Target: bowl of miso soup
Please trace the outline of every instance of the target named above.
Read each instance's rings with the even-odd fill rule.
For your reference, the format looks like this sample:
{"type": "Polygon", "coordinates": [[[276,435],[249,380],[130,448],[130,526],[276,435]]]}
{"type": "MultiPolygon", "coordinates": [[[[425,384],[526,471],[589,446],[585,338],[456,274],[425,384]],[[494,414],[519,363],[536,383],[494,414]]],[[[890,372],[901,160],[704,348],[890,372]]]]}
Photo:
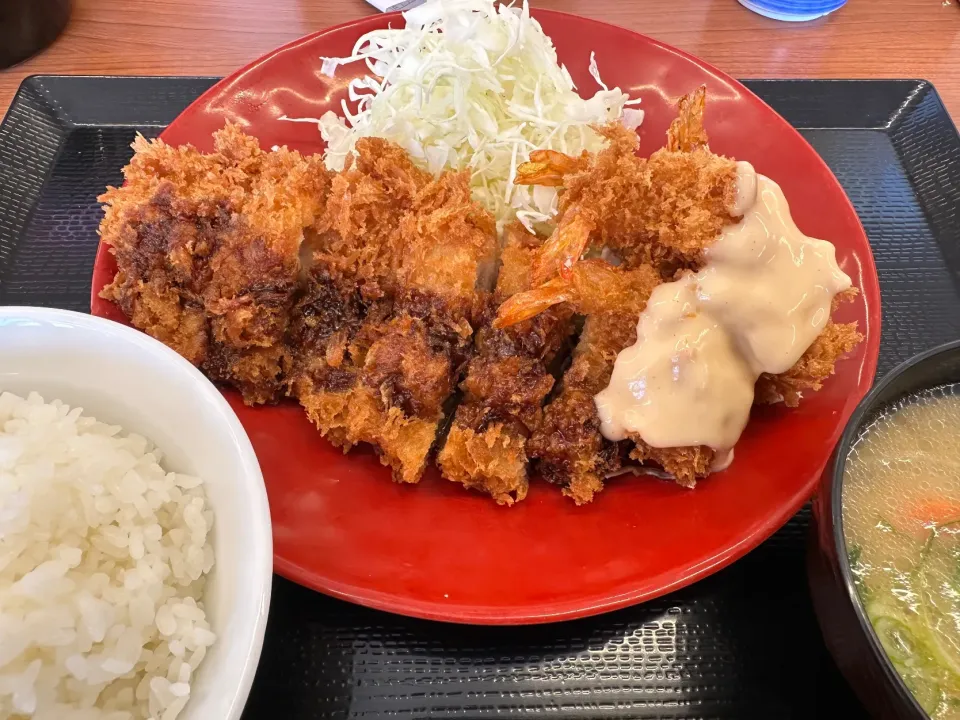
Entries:
{"type": "Polygon", "coordinates": [[[825,640],[839,667],[874,717],[960,720],[960,345],[960,341],[925,352],[888,373],[856,409],[825,471],[814,505],[808,564],[812,595],[825,640]]]}

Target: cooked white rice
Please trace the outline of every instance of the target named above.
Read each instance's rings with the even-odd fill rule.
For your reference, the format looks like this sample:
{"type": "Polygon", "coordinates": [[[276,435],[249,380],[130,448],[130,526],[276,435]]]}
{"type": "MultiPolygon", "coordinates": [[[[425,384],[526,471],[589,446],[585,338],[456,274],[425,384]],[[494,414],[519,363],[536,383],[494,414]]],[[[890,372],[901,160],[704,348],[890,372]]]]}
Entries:
{"type": "Polygon", "coordinates": [[[102,423],[55,400],[47,405],[35,392],[26,399],[5,392],[0,395],[0,718],[32,717],[36,720],[173,720],[189,699],[192,677],[215,637],[206,620],[202,599],[205,577],[215,562],[208,536],[213,519],[199,478],[165,471],[160,465],[161,453],[144,438],[102,423]]]}

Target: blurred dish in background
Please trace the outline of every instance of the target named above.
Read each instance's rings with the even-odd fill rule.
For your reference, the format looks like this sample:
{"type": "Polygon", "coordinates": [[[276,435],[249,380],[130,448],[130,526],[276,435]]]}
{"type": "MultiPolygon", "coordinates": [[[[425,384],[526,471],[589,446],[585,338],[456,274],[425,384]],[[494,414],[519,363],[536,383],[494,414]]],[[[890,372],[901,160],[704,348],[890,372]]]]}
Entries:
{"type": "Polygon", "coordinates": [[[824,16],[840,8],[845,4],[847,0],[738,0],[743,6],[761,15],[777,20],[792,22],[800,22],[813,20],[824,16]]]}
{"type": "Polygon", "coordinates": [[[0,4],[0,69],[9,67],[24,60],[49,46],[61,33],[69,20],[72,5],[71,0],[3,0],[0,4]]]}

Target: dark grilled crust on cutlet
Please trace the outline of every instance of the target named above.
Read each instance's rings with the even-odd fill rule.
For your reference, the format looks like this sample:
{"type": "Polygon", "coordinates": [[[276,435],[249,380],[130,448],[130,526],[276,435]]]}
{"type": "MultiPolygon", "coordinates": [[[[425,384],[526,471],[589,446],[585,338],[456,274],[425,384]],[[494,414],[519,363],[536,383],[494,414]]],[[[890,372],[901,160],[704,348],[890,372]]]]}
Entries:
{"type": "Polygon", "coordinates": [[[307,158],[286,149],[264,154],[256,141],[230,124],[214,134],[214,153],[204,154],[189,146],[175,148],[139,137],[134,144],[135,156],[124,170],[126,183],[120,188],[109,188],[100,198],[106,209],[100,228],[101,240],[111,248],[119,268],[113,282],[102,290],[102,296],[117,303],[135,326],[171,346],[215,380],[238,388],[249,405],[274,401],[281,395],[287,357],[284,339],[298,287],[299,249],[306,229],[322,210],[330,178],[318,156],[307,158]]]}
{"type": "Polygon", "coordinates": [[[448,479],[489,494],[500,504],[511,504],[524,498],[528,488],[528,461],[525,444],[542,420],[542,404],[555,383],[549,366],[566,348],[567,338],[571,330],[571,311],[565,307],[553,308],[527,321],[502,329],[491,327],[496,307],[511,295],[529,288],[531,264],[540,240],[515,224],[507,229],[496,292],[492,302],[487,305],[474,341],[476,355],[470,362],[461,386],[463,395],[444,445],[437,458],[442,473],[448,479]]]}
{"type": "Polygon", "coordinates": [[[289,339],[295,358],[289,387],[322,433],[346,450],[358,443],[372,444],[399,482],[419,481],[449,400],[473,352],[473,335],[489,298],[476,288],[479,268],[493,256],[495,241],[491,217],[471,200],[466,176],[446,173],[435,179],[415,168],[406,154],[390,143],[371,139],[358,144],[359,155],[345,172],[334,178],[326,214],[317,222],[310,279],[304,298],[295,311],[289,339]]]}
{"type": "Polygon", "coordinates": [[[587,317],[570,366],[563,377],[560,392],[546,407],[542,424],[529,442],[529,455],[538,461],[537,467],[543,477],[550,482],[561,486],[564,493],[580,504],[591,501],[595,493],[602,489],[605,477],[619,468],[623,449],[620,444],[609,441],[600,433],[600,421],[593,397],[609,383],[616,354],[636,341],[636,319],[625,312],[596,313],[587,317]]]}
{"type": "Polygon", "coordinates": [[[340,393],[353,386],[362,360],[357,364],[351,345],[369,311],[353,284],[344,282],[319,263],[314,265],[303,282],[303,289],[293,309],[286,341],[291,359],[287,375],[287,382],[293,395],[298,395],[304,385],[340,393]]]}
{"type": "Polygon", "coordinates": [[[486,326],[478,334],[478,354],[470,363],[466,377],[461,385],[464,395],[445,445],[437,459],[445,477],[489,494],[501,504],[510,504],[524,498],[528,488],[526,440],[539,427],[542,417],[542,404],[555,383],[547,367],[564,345],[570,326],[570,313],[559,307],[525,322],[500,331],[486,326]]]}

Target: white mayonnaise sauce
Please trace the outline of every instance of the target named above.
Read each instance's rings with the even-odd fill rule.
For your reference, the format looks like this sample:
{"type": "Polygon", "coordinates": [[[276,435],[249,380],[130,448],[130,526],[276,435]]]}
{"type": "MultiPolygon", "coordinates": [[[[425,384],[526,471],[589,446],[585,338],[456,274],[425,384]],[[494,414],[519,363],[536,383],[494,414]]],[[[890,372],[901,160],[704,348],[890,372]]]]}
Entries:
{"type": "Polygon", "coordinates": [[[781,188],[770,179],[756,173],[749,163],[738,163],[737,192],[732,214],[744,216],[740,222],[725,227],[718,240],[705,251],[706,266],[700,271],[656,288],[639,319],[637,342],[618,355],[609,385],[595,397],[603,435],[614,442],[635,433],[653,447],[709,446],[717,451],[713,470],[723,469],[732,459],[732,450],[748,420],[757,379],[761,373],[782,373],[794,365],[818,336],[829,319],[833,297],[851,286],[851,279],[838,268],[832,243],[804,236],[794,224],[781,188]]]}

